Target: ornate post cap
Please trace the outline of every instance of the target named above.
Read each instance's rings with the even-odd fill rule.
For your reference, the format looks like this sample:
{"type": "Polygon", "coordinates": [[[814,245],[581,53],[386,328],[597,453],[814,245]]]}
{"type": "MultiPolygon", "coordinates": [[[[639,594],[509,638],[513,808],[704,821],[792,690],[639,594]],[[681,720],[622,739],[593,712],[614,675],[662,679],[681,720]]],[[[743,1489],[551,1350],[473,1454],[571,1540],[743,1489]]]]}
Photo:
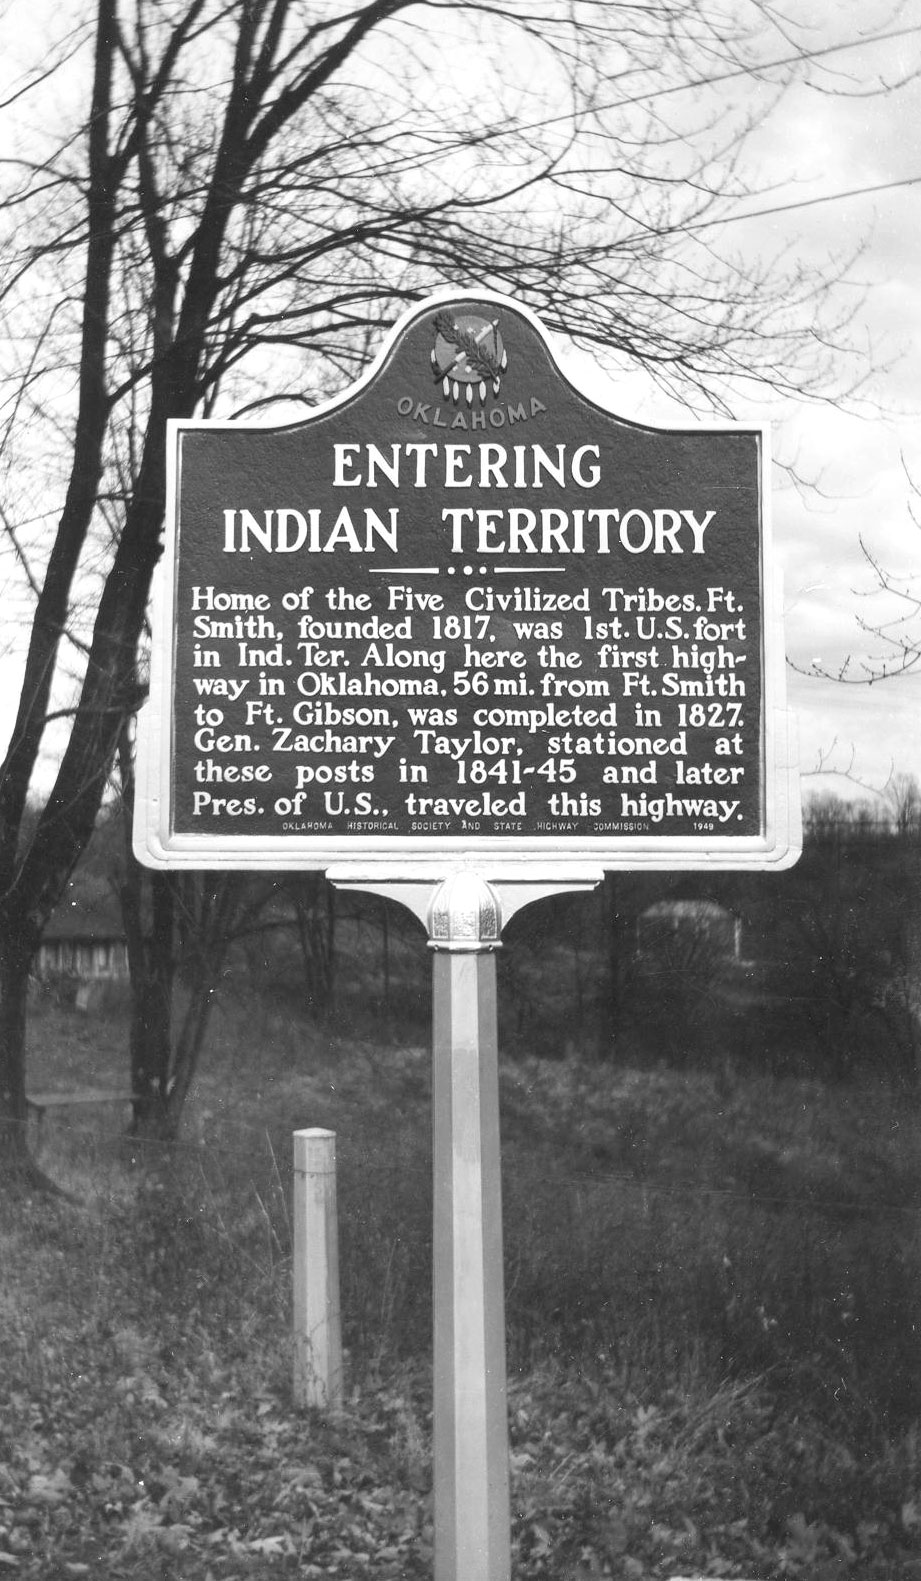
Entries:
{"type": "Polygon", "coordinates": [[[457,872],[443,881],[434,894],[429,913],[429,947],[437,950],[456,951],[486,951],[499,949],[502,923],[500,902],[494,889],[477,873],[457,872]]]}

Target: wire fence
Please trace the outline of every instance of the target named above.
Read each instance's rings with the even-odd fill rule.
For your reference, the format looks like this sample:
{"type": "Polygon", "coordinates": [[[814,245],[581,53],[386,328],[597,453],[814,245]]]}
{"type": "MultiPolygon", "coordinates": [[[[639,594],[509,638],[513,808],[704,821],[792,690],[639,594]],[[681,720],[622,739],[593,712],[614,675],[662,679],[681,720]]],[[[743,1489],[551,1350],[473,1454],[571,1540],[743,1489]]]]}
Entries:
{"type": "MultiPolygon", "coordinates": [[[[83,1137],[89,1166],[98,1161],[99,1152],[110,1152],[114,1163],[162,1167],[166,1161],[204,1166],[209,1159],[227,1161],[238,1179],[248,1164],[254,1174],[269,1167],[275,1175],[293,1173],[285,1137],[265,1126],[233,1121],[233,1139],[171,1138],[69,1122],[59,1115],[52,1121],[0,1121],[0,1135],[11,1136],[14,1128],[33,1142],[40,1131],[36,1156],[53,1177],[53,1161],[47,1157],[53,1133],[68,1137],[71,1148],[83,1137]]],[[[768,1209],[825,1214],[836,1217],[875,1216],[906,1219],[921,1218],[921,1198],[899,1202],[855,1193],[844,1196],[827,1195],[815,1190],[770,1190],[679,1175],[665,1175],[637,1169],[607,1169],[587,1171],[541,1170],[540,1186],[551,1193],[562,1188],[578,1191],[607,1188],[661,1196],[735,1202],[768,1209]]],[[[370,1156],[363,1144],[350,1149],[347,1133],[337,1132],[338,1165],[341,1173],[357,1170],[376,1177],[413,1178],[429,1183],[432,1177],[432,1159],[416,1160],[404,1154],[390,1163],[378,1154],[370,1156]]],[[[502,1156],[503,1181],[511,1188],[521,1184],[535,1190],[535,1170],[519,1148],[508,1146],[502,1156]]]]}

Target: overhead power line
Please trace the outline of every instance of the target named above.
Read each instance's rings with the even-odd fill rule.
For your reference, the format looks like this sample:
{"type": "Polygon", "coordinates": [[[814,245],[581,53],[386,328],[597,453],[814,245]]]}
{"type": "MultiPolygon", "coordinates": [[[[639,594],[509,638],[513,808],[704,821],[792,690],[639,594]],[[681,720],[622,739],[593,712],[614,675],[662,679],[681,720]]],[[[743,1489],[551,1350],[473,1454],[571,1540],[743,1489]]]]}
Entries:
{"type": "Polygon", "coordinates": [[[740,213],[727,215],[721,218],[711,218],[689,223],[675,228],[682,231],[690,231],[786,213],[791,211],[910,186],[921,182],[921,174],[884,182],[848,189],[740,213]]]}
{"type": "MultiPolygon", "coordinates": [[[[672,226],[663,226],[661,230],[654,233],[663,236],[688,234],[707,228],[713,228],[784,213],[906,187],[921,183],[921,174],[884,182],[843,190],[770,206],[763,208],[679,223],[672,226]]],[[[633,231],[621,238],[618,244],[622,248],[647,238],[651,231],[647,228],[633,231]]]]}
{"type": "Polygon", "coordinates": [[[718,84],[741,77],[757,78],[761,73],[822,58],[828,55],[903,37],[921,32],[921,23],[853,39],[810,50],[804,49],[790,55],[766,62],[758,62],[710,76],[646,91],[614,101],[598,108],[603,111],[645,102],[651,99],[718,84]]]}
{"type": "MultiPolygon", "coordinates": [[[[626,96],[594,108],[596,114],[643,103],[656,98],[715,85],[742,77],[756,78],[765,72],[822,58],[829,55],[921,33],[921,23],[872,34],[746,66],[741,66],[725,72],[626,96]]],[[[676,231],[686,232],[758,218],[913,185],[921,181],[921,174],[886,182],[831,193],[718,218],[708,218],[674,227],[676,231]]],[[[573,115],[569,112],[515,128],[519,131],[536,130],[558,122],[570,121],[573,115]]],[[[498,129],[481,140],[485,141],[504,134],[498,129]]],[[[625,240],[639,239],[644,233],[638,232],[625,240]]]]}
{"type": "MultiPolygon", "coordinates": [[[[644,103],[654,99],[716,85],[742,77],[757,79],[761,74],[789,66],[820,59],[829,55],[921,33],[921,23],[873,34],[820,47],[812,50],[804,49],[787,56],[740,66],[712,76],[698,78],[657,88],[651,88],[593,107],[593,113],[599,114],[644,103]]],[[[541,129],[552,124],[571,122],[574,113],[570,110],[555,116],[544,117],[515,127],[516,132],[541,129]]],[[[501,128],[487,135],[481,141],[489,141],[492,137],[504,135],[501,128]]],[[[636,67],[634,73],[646,68],[636,67]]]]}

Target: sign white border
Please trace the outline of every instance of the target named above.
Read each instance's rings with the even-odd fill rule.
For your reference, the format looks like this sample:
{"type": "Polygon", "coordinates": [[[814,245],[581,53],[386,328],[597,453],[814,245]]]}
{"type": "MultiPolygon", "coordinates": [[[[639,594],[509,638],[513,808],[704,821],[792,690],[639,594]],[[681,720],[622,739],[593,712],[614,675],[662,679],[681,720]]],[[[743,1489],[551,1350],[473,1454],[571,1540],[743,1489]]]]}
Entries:
{"type": "MultiPolygon", "coordinates": [[[[781,869],[793,865],[802,850],[799,780],[793,721],[785,706],[785,663],[779,578],[773,568],[770,499],[770,427],[764,423],[695,421],[692,432],[760,434],[762,653],[762,718],[764,834],[758,837],[635,835],[486,836],[394,835],[350,836],[347,844],[329,835],[277,835],[177,834],[171,831],[173,688],[175,668],[174,606],[177,570],[180,434],[196,429],[279,432],[334,411],[354,399],[373,382],[412,321],[459,299],[489,302],[528,321],[548,349],[557,376],[584,401],[623,424],[632,422],[578,387],[561,368],[552,340],[538,318],[519,301],[488,291],[446,289],[433,294],[400,318],[362,378],[291,425],[211,419],[175,419],[168,421],[165,549],[153,612],[150,695],[138,718],[134,851],[141,863],[158,869],[321,869],[350,882],[429,881],[455,870],[472,869],[494,881],[541,883],[557,880],[598,881],[605,870],[669,869],[781,869]]],[[[674,431],[638,424],[654,434],[674,431]]]]}

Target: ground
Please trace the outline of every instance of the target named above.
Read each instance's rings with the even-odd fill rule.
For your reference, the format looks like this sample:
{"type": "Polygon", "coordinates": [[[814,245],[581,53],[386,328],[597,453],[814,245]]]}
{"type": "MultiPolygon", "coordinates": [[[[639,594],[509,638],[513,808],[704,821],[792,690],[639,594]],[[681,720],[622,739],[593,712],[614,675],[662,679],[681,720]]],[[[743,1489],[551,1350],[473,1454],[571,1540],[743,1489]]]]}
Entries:
{"type": "MultiPolygon", "coordinates": [[[[21,1578],[229,1581],[233,1577],[431,1577],[429,1076],[427,1049],[338,1037],[255,1002],[219,1013],[180,1143],[171,1149],[127,1139],[119,1110],[49,1114],[31,1136],[42,1162],[73,1200],[0,1202],[0,1392],[0,1570],[21,1578]],[[308,1124],[337,1130],[347,1384],[345,1410],[333,1421],[294,1409],[291,1393],[290,1133],[308,1124]]],[[[917,1215],[921,1192],[918,1116],[904,1093],[743,1075],[603,1065],[570,1054],[564,1061],[521,1057],[501,1068],[513,1510],[513,1573],[517,1581],[662,1581],[669,1576],[921,1579],[921,1389],[914,1328],[919,1282],[917,1215]]],[[[94,1018],[52,1005],[33,1016],[31,1076],[42,1088],[120,1078],[125,1030],[118,1010],[94,1018]]]]}

